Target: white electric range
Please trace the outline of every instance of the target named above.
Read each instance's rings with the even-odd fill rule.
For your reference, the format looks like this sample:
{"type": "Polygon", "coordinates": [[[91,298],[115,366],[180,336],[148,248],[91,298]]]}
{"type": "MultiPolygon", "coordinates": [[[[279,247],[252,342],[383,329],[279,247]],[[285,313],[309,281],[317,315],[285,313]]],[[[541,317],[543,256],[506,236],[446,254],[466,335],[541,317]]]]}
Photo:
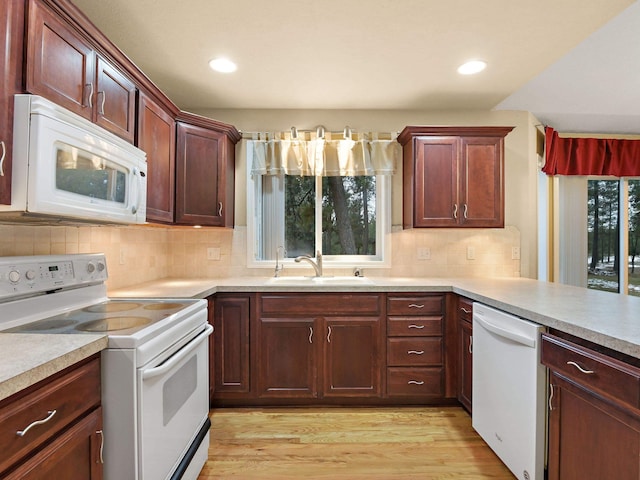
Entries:
{"type": "Polygon", "coordinates": [[[102,402],[104,418],[104,478],[108,480],[196,479],[207,458],[209,441],[209,418],[208,337],[213,330],[207,321],[207,303],[203,300],[179,299],[109,299],[106,292],[107,266],[103,253],[52,256],[0,257],[0,333],[27,333],[77,335],[102,332],[108,336],[108,347],[101,353],[102,375],[102,402]]]}

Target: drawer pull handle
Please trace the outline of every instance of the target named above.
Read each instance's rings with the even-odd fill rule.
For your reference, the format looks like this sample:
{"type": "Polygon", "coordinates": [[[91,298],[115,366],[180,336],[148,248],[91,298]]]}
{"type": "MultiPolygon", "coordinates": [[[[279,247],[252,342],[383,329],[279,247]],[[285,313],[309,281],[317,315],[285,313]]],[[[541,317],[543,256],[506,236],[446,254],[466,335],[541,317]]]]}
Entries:
{"type": "Polygon", "coordinates": [[[424,381],[421,381],[411,380],[407,382],[410,385],[424,385],[424,381]]]}
{"type": "Polygon", "coordinates": [[[583,368],[575,362],[571,361],[569,361],[568,360],[567,365],[571,365],[575,367],[581,372],[585,374],[593,374],[596,372],[592,370],[587,370],[583,368]]]}
{"type": "Polygon", "coordinates": [[[101,439],[101,441],[99,453],[99,463],[104,464],[103,452],[104,446],[104,435],[103,430],[99,430],[95,432],[97,433],[96,434],[100,435],[101,439]]]}
{"type": "Polygon", "coordinates": [[[16,434],[21,437],[25,436],[26,434],[32,427],[43,424],[47,422],[53,418],[57,411],[55,410],[51,410],[53,411],[48,411],[48,416],[42,420],[34,421],[23,430],[17,431],[16,434]]]}
{"type": "Polygon", "coordinates": [[[425,326],[424,325],[420,325],[410,324],[408,327],[408,328],[421,329],[425,328],[425,326]]]}
{"type": "Polygon", "coordinates": [[[424,308],[425,305],[423,304],[413,304],[413,303],[408,305],[409,308],[415,308],[420,309],[424,308]]]}
{"type": "Polygon", "coordinates": [[[460,310],[462,311],[466,314],[471,314],[472,312],[472,311],[467,309],[463,307],[461,307],[460,310]]]}
{"type": "Polygon", "coordinates": [[[424,353],[424,351],[422,350],[419,351],[415,350],[410,350],[406,353],[410,354],[423,355],[424,353]]]}

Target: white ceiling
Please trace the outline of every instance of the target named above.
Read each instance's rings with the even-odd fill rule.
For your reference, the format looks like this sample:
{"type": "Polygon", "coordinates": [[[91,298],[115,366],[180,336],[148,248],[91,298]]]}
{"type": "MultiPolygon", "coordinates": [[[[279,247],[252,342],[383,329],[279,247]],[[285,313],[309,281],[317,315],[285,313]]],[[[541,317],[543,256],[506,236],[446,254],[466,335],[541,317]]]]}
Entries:
{"type": "Polygon", "coordinates": [[[247,0],[74,0],[75,4],[181,108],[194,111],[231,108],[246,109],[352,109],[489,110],[494,108],[530,110],[543,122],[565,131],[640,131],[640,67],[640,41],[633,36],[640,26],[640,1],[626,0],[315,0],[273,0],[266,2],[247,0]],[[456,66],[473,57],[487,61],[489,67],[480,75],[464,77],[456,74],[456,66]],[[222,75],[207,68],[209,59],[225,55],[238,63],[238,72],[222,75]]]}

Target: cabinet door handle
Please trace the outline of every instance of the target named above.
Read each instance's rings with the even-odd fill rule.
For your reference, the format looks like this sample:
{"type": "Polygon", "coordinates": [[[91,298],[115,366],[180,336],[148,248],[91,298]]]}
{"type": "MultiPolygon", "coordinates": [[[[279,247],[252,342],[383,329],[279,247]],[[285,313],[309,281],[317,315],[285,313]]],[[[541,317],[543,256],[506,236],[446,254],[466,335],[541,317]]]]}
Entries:
{"type": "Polygon", "coordinates": [[[0,145],[2,146],[2,155],[0,158],[0,176],[4,176],[4,171],[3,166],[4,168],[4,162],[6,155],[6,146],[4,141],[0,141],[0,145]]]}
{"type": "Polygon", "coordinates": [[[409,355],[414,354],[419,355],[423,355],[424,353],[424,351],[423,350],[417,351],[419,350],[410,350],[407,352],[409,355]]]}
{"type": "Polygon", "coordinates": [[[458,205],[456,204],[454,204],[454,208],[453,215],[454,219],[457,219],[458,205]]]}
{"type": "Polygon", "coordinates": [[[104,464],[103,452],[104,446],[104,435],[103,430],[99,430],[95,432],[97,433],[96,434],[100,435],[101,439],[101,442],[99,452],[99,463],[104,464]]]}
{"type": "Polygon", "coordinates": [[[221,217],[222,216],[223,208],[223,203],[221,202],[219,202],[218,215],[219,216],[221,217]]]}
{"type": "Polygon", "coordinates": [[[93,99],[94,89],[93,82],[86,84],[85,87],[89,87],[90,89],[88,96],[88,104],[89,108],[93,108],[93,99]]]}
{"type": "Polygon", "coordinates": [[[411,380],[407,382],[407,384],[412,385],[424,385],[424,381],[421,381],[411,380]]]}
{"type": "Polygon", "coordinates": [[[329,343],[331,343],[331,336],[332,330],[331,326],[328,326],[327,341],[329,343]]]}
{"type": "Polygon", "coordinates": [[[411,308],[415,308],[420,309],[424,308],[425,305],[423,304],[409,304],[408,307],[411,308]]]}
{"type": "Polygon", "coordinates": [[[467,204],[464,204],[463,207],[463,213],[464,219],[465,219],[469,218],[467,216],[467,211],[468,209],[467,204]]]}
{"type": "Polygon", "coordinates": [[[585,374],[593,374],[596,372],[592,370],[587,370],[583,368],[575,362],[571,361],[569,361],[568,360],[567,365],[571,365],[575,367],[581,372],[585,374]]]}
{"type": "Polygon", "coordinates": [[[104,108],[106,100],[106,95],[105,91],[98,91],[96,95],[101,96],[100,108],[99,113],[100,115],[104,115],[105,113],[104,108]]]}
{"type": "Polygon", "coordinates": [[[51,410],[53,411],[48,411],[48,416],[45,418],[41,420],[34,421],[23,430],[17,431],[16,434],[21,437],[24,437],[29,430],[35,426],[43,424],[51,420],[55,414],[56,414],[57,410],[51,410]]]}
{"type": "Polygon", "coordinates": [[[468,350],[471,355],[473,352],[473,338],[471,335],[469,338],[469,343],[468,350]]]}
{"type": "Polygon", "coordinates": [[[463,307],[461,307],[460,310],[466,314],[471,314],[472,312],[472,311],[467,309],[463,307]]]}
{"type": "Polygon", "coordinates": [[[409,326],[408,324],[408,328],[421,329],[425,328],[425,326],[423,325],[410,324],[409,326]]]}
{"type": "Polygon", "coordinates": [[[309,336],[309,343],[312,344],[313,342],[313,328],[311,325],[309,328],[310,331],[309,336]]]}
{"type": "Polygon", "coordinates": [[[548,407],[550,411],[553,410],[552,401],[552,400],[554,396],[554,388],[553,384],[550,383],[549,385],[550,389],[550,392],[548,400],[548,407]]]}

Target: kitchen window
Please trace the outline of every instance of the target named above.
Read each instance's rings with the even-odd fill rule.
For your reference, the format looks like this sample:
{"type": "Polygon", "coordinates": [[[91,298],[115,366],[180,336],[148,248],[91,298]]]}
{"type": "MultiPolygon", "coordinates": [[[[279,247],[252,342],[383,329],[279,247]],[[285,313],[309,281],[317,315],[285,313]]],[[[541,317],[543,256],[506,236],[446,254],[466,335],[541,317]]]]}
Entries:
{"type": "Polygon", "coordinates": [[[560,282],[609,292],[640,296],[640,179],[607,177],[566,177],[558,177],[554,183],[556,191],[557,227],[555,271],[560,282]]]}
{"type": "MultiPolygon", "coordinates": [[[[337,175],[325,176],[315,175],[255,174],[249,166],[247,181],[248,267],[273,267],[277,256],[289,266],[297,265],[292,262],[295,257],[306,254],[315,257],[317,251],[322,253],[325,267],[359,267],[388,266],[390,247],[391,175],[337,175]]],[[[252,165],[254,152],[252,146],[247,147],[247,166],[252,165]]]]}

